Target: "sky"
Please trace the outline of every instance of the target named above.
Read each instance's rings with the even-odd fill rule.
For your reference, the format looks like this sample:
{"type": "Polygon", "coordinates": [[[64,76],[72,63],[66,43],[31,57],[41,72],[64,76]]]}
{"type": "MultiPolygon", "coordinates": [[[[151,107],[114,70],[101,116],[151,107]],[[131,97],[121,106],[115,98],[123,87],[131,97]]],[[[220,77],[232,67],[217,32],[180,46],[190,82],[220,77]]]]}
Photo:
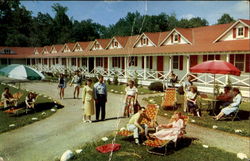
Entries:
{"type": "Polygon", "coordinates": [[[33,16],[36,16],[38,12],[49,13],[53,18],[55,14],[51,7],[55,3],[59,3],[64,6],[68,7],[67,15],[75,20],[82,21],[80,20],[92,19],[93,21],[106,26],[114,24],[121,18],[125,17],[128,12],[133,12],[137,11],[141,13],[141,15],[157,15],[161,13],[171,14],[175,13],[178,19],[185,18],[189,19],[193,17],[198,17],[204,18],[208,21],[210,25],[215,24],[220,17],[225,13],[229,13],[234,19],[249,19],[249,1],[21,1],[21,4],[27,8],[28,10],[32,11],[33,16]]]}

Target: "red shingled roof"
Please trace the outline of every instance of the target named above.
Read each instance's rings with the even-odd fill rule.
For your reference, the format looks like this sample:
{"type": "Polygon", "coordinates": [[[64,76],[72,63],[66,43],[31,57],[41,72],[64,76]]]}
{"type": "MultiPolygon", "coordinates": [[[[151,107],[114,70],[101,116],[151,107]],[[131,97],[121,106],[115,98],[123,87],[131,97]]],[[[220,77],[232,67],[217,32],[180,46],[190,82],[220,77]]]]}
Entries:
{"type": "MultiPolygon", "coordinates": [[[[0,47],[0,50],[5,48],[9,48],[17,53],[16,55],[7,55],[1,54],[0,57],[20,58],[24,58],[28,57],[32,58],[47,57],[53,57],[57,56],[59,57],[74,56],[78,57],[87,56],[105,56],[128,55],[139,55],[168,54],[179,54],[177,53],[186,54],[202,52],[209,54],[210,53],[240,52],[250,51],[250,39],[224,41],[213,43],[217,38],[231,28],[234,23],[226,24],[200,27],[189,29],[185,29],[179,28],[175,29],[182,34],[185,38],[189,40],[193,44],[175,44],[163,46],[158,45],[173,31],[160,32],[156,33],[145,33],[146,36],[158,46],[155,47],[145,47],[135,48],[133,47],[136,41],[141,35],[128,36],[122,37],[114,37],[124,48],[113,50],[90,50],[96,40],[104,49],[112,39],[96,39],[95,41],[85,42],[78,42],[84,50],[83,52],[76,52],[62,53],[61,50],[64,45],[54,45],[58,53],[53,54],[49,54],[45,56],[41,54],[34,55],[34,48],[10,47],[0,47]]],[[[250,24],[250,20],[239,20],[241,21],[247,24],[250,24]]],[[[43,47],[47,48],[48,46],[43,47]]]]}
{"type": "Polygon", "coordinates": [[[71,52],[72,50],[73,52],[73,49],[76,43],[65,43],[65,45],[67,45],[71,52]]]}
{"type": "MultiPolygon", "coordinates": [[[[57,52],[61,52],[62,49],[64,45],[60,44],[55,45],[52,45],[52,47],[55,46],[54,47],[57,52]]],[[[51,48],[51,50],[52,50],[52,49],[51,48]]]]}
{"type": "Polygon", "coordinates": [[[242,19],[239,20],[243,22],[249,26],[250,26],[250,20],[242,19]]]}

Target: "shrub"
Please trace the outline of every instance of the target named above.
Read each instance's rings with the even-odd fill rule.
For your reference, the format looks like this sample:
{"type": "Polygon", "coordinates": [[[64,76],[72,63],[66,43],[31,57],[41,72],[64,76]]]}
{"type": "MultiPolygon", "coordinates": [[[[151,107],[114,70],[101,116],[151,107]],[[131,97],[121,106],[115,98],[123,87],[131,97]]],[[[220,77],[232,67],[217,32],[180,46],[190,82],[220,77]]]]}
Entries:
{"type": "Polygon", "coordinates": [[[107,79],[107,84],[110,85],[111,83],[110,79],[107,79]]]}
{"type": "Polygon", "coordinates": [[[135,86],[138,87],[138,78],[135,78],[134,81],[135,86]]]}
{"type": "Polygon", "coordinates": [[[118,76],[114,76],[113,83],[114,85],[118,85],[119,81],[118,83],[118,76]]]}
{"type": "Polygon", "coordinates": [[[164,91],[163,84],[160,82],[152,82],[148,87],[149,90],[158,91],[164,91]]]}
{"type": "Polygon", "coordinates": [[[94,83],[98,82],[98,78],[96,77],[92,77],[89,79],[91,79],[93,83],[94,83]]]}

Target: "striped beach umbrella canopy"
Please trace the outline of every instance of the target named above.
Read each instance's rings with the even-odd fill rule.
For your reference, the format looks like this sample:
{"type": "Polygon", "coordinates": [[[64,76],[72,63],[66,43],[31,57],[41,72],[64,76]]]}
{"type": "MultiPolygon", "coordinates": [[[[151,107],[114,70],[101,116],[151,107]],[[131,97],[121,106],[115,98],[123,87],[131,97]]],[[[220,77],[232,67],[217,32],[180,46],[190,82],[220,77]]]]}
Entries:
{"type": "Polygon", "coordinates": [[[1,69],[0,70],[0,75],[7,76],[7,77],[22,80],[41,80],[45,78],[45,76],[40,72],[28,66],[17,64],[11,64],[13,65],[9,65],[1,69]]]}

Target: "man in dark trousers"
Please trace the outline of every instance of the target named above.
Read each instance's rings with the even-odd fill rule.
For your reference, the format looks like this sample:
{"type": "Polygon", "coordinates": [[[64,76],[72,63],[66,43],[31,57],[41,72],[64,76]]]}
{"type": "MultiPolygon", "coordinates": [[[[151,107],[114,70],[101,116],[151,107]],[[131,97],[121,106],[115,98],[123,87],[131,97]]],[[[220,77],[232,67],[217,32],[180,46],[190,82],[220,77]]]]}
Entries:
{"type": "Polygon", "coordinates": [[[105,120],[105,105],[107,101],[107,88],[102,75],[99,75],[98,79],[100,80],[94,85],[94,94],[96,109],[96,118],[97,122],[99,119],[99,114],[101,110],[101,119],[102,121],[105,120]]]}

